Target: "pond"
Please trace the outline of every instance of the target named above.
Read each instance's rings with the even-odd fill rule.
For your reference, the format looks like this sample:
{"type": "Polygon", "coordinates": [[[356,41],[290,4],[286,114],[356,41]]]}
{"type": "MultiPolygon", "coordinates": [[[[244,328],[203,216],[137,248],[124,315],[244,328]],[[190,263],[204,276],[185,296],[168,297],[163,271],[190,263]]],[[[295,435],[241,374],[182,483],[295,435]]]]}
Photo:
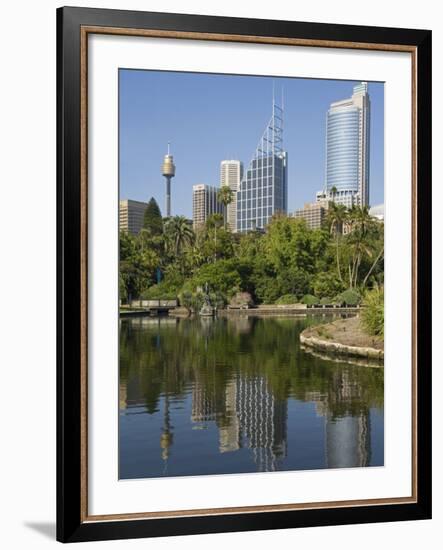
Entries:
{"type": "Polygon", "coordinates": [[[299,334],[307,325],[331,320],[319,315],[283,317],[258,317],[239,314],[228,317],[175,319],[170,317],[138,317],[120,320],[119,455],[119,479],[334,468],[382,466],[384,458],[384,369],[338,361],[319,356],[300,347],[299,334]]]}

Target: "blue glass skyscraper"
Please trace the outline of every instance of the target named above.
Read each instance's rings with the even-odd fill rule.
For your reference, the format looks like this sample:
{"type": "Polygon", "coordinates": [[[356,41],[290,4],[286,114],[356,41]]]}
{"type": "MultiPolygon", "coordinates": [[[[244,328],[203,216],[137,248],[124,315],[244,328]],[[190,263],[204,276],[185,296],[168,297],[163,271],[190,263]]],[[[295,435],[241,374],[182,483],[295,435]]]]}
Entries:
{"type": "Polygon", "coordinates": [[[369,206],[369,143],[370,121],[370,102],[367,83],[363,82],[355,87],[351,98],[332,103],[327,113],[326,146],[326,182],[325,189],[327,197],[335,202],[350,207],[354,205],[369,206]]]}
{"type": "Polygon", "coordinates": [[[237,193],[237,231],[242,232],[264,228],[274,214],[278,212],[287,213],[287,154],[283,149],[283,109],[273,102],[272,116],[263,134],[248,168],[244,174],[237,193]]]}

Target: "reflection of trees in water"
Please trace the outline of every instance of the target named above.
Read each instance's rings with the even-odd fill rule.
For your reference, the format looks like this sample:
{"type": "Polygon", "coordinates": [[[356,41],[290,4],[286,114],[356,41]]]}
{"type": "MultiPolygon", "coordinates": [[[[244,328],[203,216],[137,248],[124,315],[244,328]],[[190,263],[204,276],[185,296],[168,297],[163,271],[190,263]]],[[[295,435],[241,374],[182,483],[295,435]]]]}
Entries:
{"type": "MultiPolygon", "coordinates": [[[[126,387],[126,407],[142,403],[150,414],[159,412],[161,398],[165,408],[168,400],[168,411],[164,410],[164,427],[161,438],[162,454],[167,458],[172,441],[173,428],[169,421],[169,401],[182,400],[192,390],[192,404],[191,419],[195,422],[214,421],[219,428],[219,452],[234,451],[242,447],[251,448],[259,471],[278,469],[278,462],[286,456],[287,422],[287,400],[291,397],[299,400],[316,402],[318,414],[325,417],[325,445],[328,457],[328,467],[363,466],[369,464],[369,407],[383,406],[383,369],[371,369],[344,364],[331,363],[303,352],[299,346],[299,332],[315,320],[311,318],[301,320],[284,318],[260,319],[239,316],[231,319],[199,319],[185,320],[141,318],[121,321],[120,350],[121,385],[126,387]]],[[[125,401],[120,395],[121,406],[125,401]]]]}

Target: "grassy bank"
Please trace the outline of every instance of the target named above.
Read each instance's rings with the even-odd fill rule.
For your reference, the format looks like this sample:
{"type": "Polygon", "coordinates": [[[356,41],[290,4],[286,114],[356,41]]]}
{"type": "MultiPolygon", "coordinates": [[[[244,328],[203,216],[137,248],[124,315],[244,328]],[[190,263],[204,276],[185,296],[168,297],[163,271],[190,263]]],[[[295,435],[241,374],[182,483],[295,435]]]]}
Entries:
{"type": "Polygon", "coordinates": [[[327,324],[313,326],[306,329],[301,333],[300,338],[302,344],[317,350],[334,354],[368,358],[380,360],[384,359],[384,337],[369,335],[364,330],[360,317],[356,316],[348,319],[339,319],[327,324]]]}

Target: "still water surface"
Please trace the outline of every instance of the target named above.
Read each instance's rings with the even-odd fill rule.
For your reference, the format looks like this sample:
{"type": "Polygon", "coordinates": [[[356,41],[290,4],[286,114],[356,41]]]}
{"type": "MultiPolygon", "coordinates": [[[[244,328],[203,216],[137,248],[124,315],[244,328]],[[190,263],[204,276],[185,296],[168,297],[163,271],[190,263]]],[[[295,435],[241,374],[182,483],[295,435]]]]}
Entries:
{"type": "Polygon", "coordinates": [[[119,459],[121,479],[266,471],[375,466],[383,465],[384,447],[383,399],[384,395],[384,369],[331,361],[300,349],[299,334],[308,324],[326,322],[321,316],[258,318],[239,315],[231,318],[210,319],[206,318],[184,319],[138,317],[120,320],[120,380],[119,459]]]}

